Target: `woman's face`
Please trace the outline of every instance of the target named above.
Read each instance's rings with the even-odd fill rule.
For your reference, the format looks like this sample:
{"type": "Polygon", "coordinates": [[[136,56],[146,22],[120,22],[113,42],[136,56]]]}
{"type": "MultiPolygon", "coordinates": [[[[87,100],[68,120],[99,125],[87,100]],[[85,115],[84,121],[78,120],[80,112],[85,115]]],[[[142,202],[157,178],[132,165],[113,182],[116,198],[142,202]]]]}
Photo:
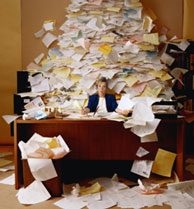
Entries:
{"type": "Polygon", "coordinates": [[[104,97],[106,93],[106,82],[98,82],[97,86],[98,94],[100,97],[104,97]]]}

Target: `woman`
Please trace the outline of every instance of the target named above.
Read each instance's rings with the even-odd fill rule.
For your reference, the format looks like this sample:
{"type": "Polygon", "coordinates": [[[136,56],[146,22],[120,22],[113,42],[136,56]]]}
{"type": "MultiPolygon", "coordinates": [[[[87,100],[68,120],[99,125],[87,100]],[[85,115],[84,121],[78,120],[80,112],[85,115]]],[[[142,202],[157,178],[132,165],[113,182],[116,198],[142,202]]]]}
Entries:
{"type": "Polygon", "coordinates": [[[97,85],[97,94],[91,95],[89,98],[88,104],[87,107],[86,107],[81,110],[81,114],[86,114],[90,112],[94,112],[103,113],[112,112],[116,111],[116,112],[125,116],[127,116],[130,111],[131,110],[121,110],[117,108],[118,104],[117,103],[114,95],[106,93],[107,87],[107,82],[106,78],[102,77],[98,80],[97,85]]]}

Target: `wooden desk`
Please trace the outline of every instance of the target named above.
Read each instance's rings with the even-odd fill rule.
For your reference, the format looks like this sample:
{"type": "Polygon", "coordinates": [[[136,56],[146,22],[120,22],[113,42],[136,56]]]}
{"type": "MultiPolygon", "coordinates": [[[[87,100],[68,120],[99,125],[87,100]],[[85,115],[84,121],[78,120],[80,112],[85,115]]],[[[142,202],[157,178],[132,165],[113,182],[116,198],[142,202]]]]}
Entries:
{"type": "Polygon", "coordinates": [[[140,143],[140,138],[132,133],[129,129],[125,129],[122,122],[118,122],[106,120],[62,120],[56,119],[38,120],[27,120],[17,119],[14,124],[14,139],[15,173],[15,185],[16,189],[20,188],[23,183],[21,155],[18,145],[19,141],[27,142],[35,132],[43,136],[51,137],[61,135],[64,139],[72,151],[66,157],[70,159],[89,160],[133,160],[138,158],[135,154],[140,145],[151,152],[147,156],[140,159],[154,159],[158,148],[160,148],[177,153],[176,164],[176,171],[180,179],[183,180],[184,146],[184,119],[163,119],[160,123],[157,129],[158,138],[158,142],[144,143],[140,143]]]}

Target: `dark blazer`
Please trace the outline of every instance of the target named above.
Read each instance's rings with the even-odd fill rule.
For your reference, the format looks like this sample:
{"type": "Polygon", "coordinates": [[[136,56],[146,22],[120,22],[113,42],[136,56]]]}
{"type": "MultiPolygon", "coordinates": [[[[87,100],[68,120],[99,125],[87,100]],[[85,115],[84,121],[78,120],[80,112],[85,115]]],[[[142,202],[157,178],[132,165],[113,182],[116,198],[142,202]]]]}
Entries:
{"type": "MultiPolygon", "coordinates": [[[[116,101],[115,96],[111,94],[107,94],[105,95],[106,107],[108,112],[112,112],[116,110],[114,109],[116,109],[118,105],[116,101]]],[[[88,108],[90,109],[90,112],[95,112],[99,102],[99,96],[98,94],[94,94],[94,95],[89,96],[89,99],[87,107],[88,108]]]]}

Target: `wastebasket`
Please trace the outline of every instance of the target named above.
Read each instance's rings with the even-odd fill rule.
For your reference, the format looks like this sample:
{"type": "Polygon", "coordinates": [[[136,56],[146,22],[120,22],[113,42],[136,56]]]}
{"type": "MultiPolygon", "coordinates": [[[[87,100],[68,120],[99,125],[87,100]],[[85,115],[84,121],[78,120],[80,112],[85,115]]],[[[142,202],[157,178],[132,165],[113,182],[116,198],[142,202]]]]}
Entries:
{"type": "MultiPolygon", "coordinates": [[[[63,183],[61,177],[61,165],[62,159],[61,159],[52,160],[52,161],[56,170],[58,176],[54,178],[44,181],[42,181],[43,184],[46,188],[52,197],[60,197],[62,195],[63,191],[63,183]]],[[[26,187],[32,183],[35,180],[31,173],[28,163],[26,159],[24,159],[22,160],[23,168],[23,183],[24,187],[26,187]]]]}

